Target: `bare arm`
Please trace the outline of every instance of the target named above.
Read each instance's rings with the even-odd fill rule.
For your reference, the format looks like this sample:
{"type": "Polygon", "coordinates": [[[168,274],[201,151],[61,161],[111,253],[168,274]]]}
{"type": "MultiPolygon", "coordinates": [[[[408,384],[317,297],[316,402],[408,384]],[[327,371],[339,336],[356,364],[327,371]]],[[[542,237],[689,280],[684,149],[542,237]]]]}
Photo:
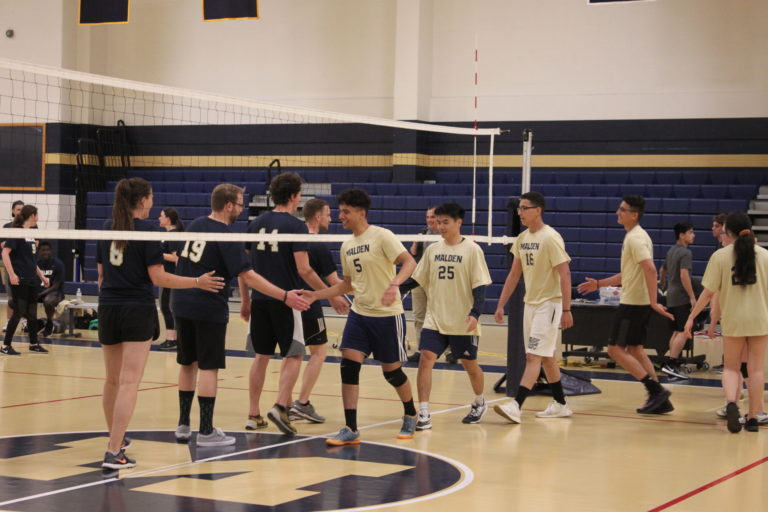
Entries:
{"type": "Polygon", "coordinates": [[[208,272],[198,277],[186,277],[168,273],[164,271],[162,264],[147,266],[150,278],[155,285],[165,288],[174,289],[180,289],[199,288],[211,292],[216,292],[224,287],[225,283],[223,277],[214,276],[215,271],[208,272]]]}
{"type": "Polygon", "coordinates": [[[693,324],[694,320],[698,315],[706,306],[715,294],[714,292],[707,289],[704,290],[697,301],[690,314],[685,325],[685,332],[688,337],[692,337],[692,332],[693,324]]]}
{"type": "Polygon", "coordinates": [[[11,248],[3,247],[2,252],[2,259],[9,277],[10,284],[14,285],[18,285],[19,281],[18,277],[15,273],[11,261],[10,256],[11,248]]]}
{"type": "Polygon", "coordinates": [[[100,262],[97,265],[98,276],[97,280],[98,288],[100,289],[102,285],[103,279],[103,266],[100,262]]]}
{"type": "Polygon", "coordinates": [[[497,323],[503,323],[504,308],[509,299],[519,283],[520,276],[522,275],[522,266],[519,258],[515,258],[511,268],[506,278],[497,306],[494,316],[497,323]]]}
{"type": "MultiPolygon", "coordinates": [[[[331,304],[335,311],[339,314],[347,314],[349,311],[349,302],[345,298],[341,296],[331,297],[329,300],[331,304]]],[[[327,283],[332,286],[344,281],[339,278],[337,273],[334,271],[326,276],[324,278],[327,283]]]]}
{"type": "Polygon", "coordinates": [[[395,263],[401,265],[400,271],[397,274],[384,293],[382,297],[381,301],[384,306],[388,306],[394,303],[396,297],[399,292],[399,286],[408,279],[416,268],[416,262],[412,255],[406,251],[402,251],[395,260],[395,263]]]}
{"type": "Polygon", "coordinates": [[[241,299],[241,307],[240,316],[244,321],[248,322],[251,314],[251,310],[250,289],[244,279],[238,276],[238,284],[239,292],[241,299]]]}
{"type": "Polygon", "coordinates": [[[562,300],[562,308],[561,329],[567,329],[573,326],[573,317],[571,311],[571,295],[572,291],[571,286],[571,276],[568,262],[563,262],[555,267],[560,277],[562,300]]]}
{"type": "Polygon", "coordinates": [[[323,289],[327,287],[326,285],[310,265],[307,251],[301,251],[293,253],[297,268],[297,270],[302,279],[315,290],[323,289]]]}
{"type": "Polygon", "coordinates": [[[255,289],[263,294],[282,302],[293,309],[302,310],[308,309],[310,302],[301,297],[301,291],[293,290],[284,290],[276,286],[262,276],[251,269],[240,274],[237,278],[243,280],[248,286],[255,289]]]}
{"type": "Polygon", "coordinates": [[[45,276],[40,268],[36,266],[35,268],[36,272],[44,287],[48,288],[50,286],[50,282],[48,278],[45,276]]]}
{"type": "MultiPolygon", "coordinates": [[[[578,293],[584,295],[598,290],[602,287],[613,286],[621,286],[621,272],[607,278],[597,279],[587,277],[584,282],[578,285],[577,289],[578,293]]],[[[654,268],[654,282],[655,284],[656,277],[654,268]]]]}
{"type": "Polygon", "coordinates": [[[174,252],[168,253],[163,253],[163,257],[164,261],[172,262],[173,263],[177,263],[178,261],[178,257],[175,251],[174,252]]]}
{"type": "Polygon", "coordinates": [[[414,241],[411,245],[409,249],[409,251],[412,256],[416,256],[417,252],[417,242],[414,241]]]}
{"type": "Polygon", "coordinates": [[[665,307],[661,305],[657,302],[657,296],[658,292],[657,287],[657,274],[655,266],[651,258],[639,262],[643,272],[649,297],[650,306],[658,313],[674,321],[674,316],[667,312],[665,307]]]}
{"type": "Polygon", "coordinates": [[[351,283],[351,276],[344,276],[343,280],[340,279],[336,284],[327,288],[318,291],[306,293],[306,295],[310,297],[314,300],[327,299],[352,292],[353,290],[351,283]]]}
{"type": "Polygon", "coordinates": [[[689,298],[690,302],[692,306],[696,304],[696,298],[693,289],[689,269],[680,269],[680,276],[682,284],[689,298]]]}

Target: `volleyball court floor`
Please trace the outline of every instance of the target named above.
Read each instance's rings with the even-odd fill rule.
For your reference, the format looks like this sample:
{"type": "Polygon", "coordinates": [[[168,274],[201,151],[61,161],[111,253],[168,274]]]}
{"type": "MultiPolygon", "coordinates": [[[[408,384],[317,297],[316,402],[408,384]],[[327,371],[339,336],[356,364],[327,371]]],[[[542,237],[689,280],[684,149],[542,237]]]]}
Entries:
{"type": "MultiPolygon", "coordinates": [[[[377,366],[364,365],[361,377],[359,415],[363,444],[329,449],[324,440],[344,425],[337,358],[326,363],[311,400],[326,423],[295,422],[300,435],[287,438],[272,425],[264,430],[245,432],[250,358],[243,351],[246,325],[237,318],[230,322],[227,369],[221,372],[214,424],[238,438],[234,447],[201,449],[175,442],[173,434],[178,416],[175,354],[153,351],[150,355],[130,429],[133,444],[127,452],[138,461],[137,468],[104,474],[99,467],[107,441],[100,401],[104,374],[101,353],[91,332],[75,342],[55,339],[47,355],[28,353],[26,343],[16,343],[22,357],[0,357],[0,511],[116,510],[121,511],[251,511],[368,510],[388,507],[392,510],[427,512],[453,510],[539,510],[613,511],[634,510],[764,510],[768,501],[768,432],[729,434],[713,412],[724,404],[714,372],[700,372],[695,385],[670,385],[675,412],[664,416],[640,416],[634,411],[645,399],[641,384],[622,380],[623,372],[598,372],[594,382],[603,393],[569,398],[574,417],[566,419],[536,419],[534,413],[545,408],[551,398],[536,395],[526,400],[522,425],[512,425],[490,410],[480,425],[461,424],[472,397],[465,373],[457,366],[441,366],[435,371],[431,405],[434,429],[417,433],[413,440],[396,440],[403,408],[377,366]]],[[[486,371],[486,397],[491,406],[507,398],[492,391],[503,364],[503,329],[488,325],[481,350],[481,361],[493,371],[486,371]]],[[[271,362],[261,404],[264,415],[276,396],[280,361],[271,362]]],[[[329,321],[332,342],[337,340],[342,321],[329,321]]],[[[415,388],[416,368],[405,370],[415,388]]],[[[197,425],[197,404],[193,405],[193,430],[197,425]]]]}

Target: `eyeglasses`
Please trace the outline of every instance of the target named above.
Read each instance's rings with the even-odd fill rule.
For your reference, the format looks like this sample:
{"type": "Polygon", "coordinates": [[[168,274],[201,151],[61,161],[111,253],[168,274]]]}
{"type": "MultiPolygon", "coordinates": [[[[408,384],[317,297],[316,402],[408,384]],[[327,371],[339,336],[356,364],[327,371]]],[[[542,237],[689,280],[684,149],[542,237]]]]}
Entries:
{"type": "Polygon", "coordinates": [[[526,211],[532,209],[538,208],[538,206],[521,206],[517,207],[517,209],[518,212],[526,211]]]}

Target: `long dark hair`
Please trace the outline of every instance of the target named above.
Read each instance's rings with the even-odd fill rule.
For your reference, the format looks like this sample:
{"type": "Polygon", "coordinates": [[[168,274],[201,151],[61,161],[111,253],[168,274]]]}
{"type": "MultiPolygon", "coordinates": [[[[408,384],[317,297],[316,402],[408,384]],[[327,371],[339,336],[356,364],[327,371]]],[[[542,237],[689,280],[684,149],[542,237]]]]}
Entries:
{"type": "Polygon", "coordinates": [[[180,217],[178,212],[175,208],[171,207],[168,207],[161,210],[170,221],[171,225],[175,226],[177,231],[182,232],[184,231],[184,225],[180,217]]]}
{"type": "Polygon", "coordinates": [[[732,281],[736,285],[756,284],[755,242],[754,235],[751,230],[752,226],[750,219],[744,212],[732,212],[727,216],[725,224],[727,232],[734,238],[734,250],[735,258],[732,281]]]}
{"type": "MultiPolygon", "coordinates": [[[[135,177],[134,178],[122,179],[116,184],[112,214],[112,230],[123,231],[131,231],[134,229],[133,212],[139,205],[141,198],[149,197],[152,192],[151,185],[145,180],[141,178],[135,177]]],[[[115,240],[114,243],[117,250],[123,251],[129,242],[125,240],[115,240]]]]}
{"type": "Polygon", "coordinates": [[[11,227],[17,228],[21,228],[26,221],[33,215],[37,214],[38,210],[35,206],[31,205],[25,205],[20,212],[20,213],[15,216],[12,222],[11,227]]]}

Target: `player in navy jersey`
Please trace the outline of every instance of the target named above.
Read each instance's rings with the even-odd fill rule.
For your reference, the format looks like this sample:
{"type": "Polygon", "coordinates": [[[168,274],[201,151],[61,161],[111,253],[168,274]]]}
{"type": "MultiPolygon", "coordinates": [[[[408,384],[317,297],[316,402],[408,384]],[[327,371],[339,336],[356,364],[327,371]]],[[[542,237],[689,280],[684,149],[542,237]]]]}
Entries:
{"type": "Polygon", "coordinates": [[[43,241],[38,244],[38,267],[42,273],[49,281],[48,287],[42,287],[39,293],[39,297],[38,301],[43,303],[46,315],[46,323],[41,331],[41,335],[45,337],[50,336],[53,331],[53,319],[57,305],[64,299],[63,286],[65,268],[63,262],[54,256],[50,242],[43,241]]]}
{"type": "MultiPolygon", "coordinates": [[[[12,298],[14,302],[13,313],[8,322],[3,345],[0,349],[0,353],[7,355],[21,355],[12,347],[12,340],[18,325],[22,317],[26,318],[29,332],[30,344],[29,348],[30,352],[45,353],[49,352],[39,344],[37,336],[37,302],[40,283],[47,287],[49,283],[36,264],[36,242],[34,238],[11,238],[4,241],[2,252],[2,258],[8,274],[12,298]]],[[[38,216],[37,208],[32,205],[25,205],[14,219],[10,227],[31,229],[37,226],[38,216]]]]}
{"type": "MultiPolygon", "coordinates": [[[[161,243],[156,241],[101,240],[97,246],[97,261],[99,281],[99,340],[103,347],[106,372],[103,397],[103,407],[110,436],[102,467],[110,469],[133,467],[136,462],[125,455],[124,450],[128,444],[125,433],[136,403],[138,386],[142,377],[152,339],[157,337],[159,329],[153,285],[171,288],[198,288],[208,295],[223,287],[222,277],[215,276],[213,271],[193,277],[181,277],[166,273],[163,269],[161,243]]],[[[146,221],[153,203],[152,189],[148,182],[140,178],[120,179],[115,188],[115,195],[111,220],[105,223],[105,229],[117,231],[158,231],[156,224],[146,221]]]]}
{"type": "MultiPolygon", "coordinates": [[[[6,319],[8,320],[13,316],[12,303],[12,299],[9,285],[8,276],[1,258],[0,259],[0,270],[3,286],[5,287],[8,298],[8,301],[6,307],[6,319]]],[[[12,213],[11,218],[13,220],[17,214],[18,215],[25,204],[22,200],[17,200],[12,203],[11,212],[12,213]]],[[[12,221],[3,225],[3,228],[8,228],[12,226],[12,221]]],[[[0,250],[4,244],[5,240],[0,240],[0,250]]],[[[5,328],[2,330],[5,332],[5,328]]]]}
{"type": "MultiPolygon", "coordinates": [[[[213,427],[213,414],[217,389],[218,370],[225,368],[225,338],[229,314],[228,299],[230,282],[236,277],[242,283],[291,308],[307,309],[309,305],[301,296],[301,290],[282,288],[271,283],[253,270],[241,242],[210,242],[191,240],[185,243],[179,254],[177,275],[186,276],[212,270],[225,279],[226,286],[217,294],[204,294],[196,290],[179,290],[172,293],[172,304],[178,336],[177,361],[180,365],[179,386],[180,415],[176,433],[177,440],[184,442],[190,440],[191,432],[189,415],[196,387],[200,409],[200,427],[196,442],[198,446],[226,446],[234,443],[234,438],[213,427]]],[[[212,213],[194,220],[186,227],[186,232],[215,233],[232,233],[231,226],[243,210],[243,189],[232,184],[220,184],[213,190],[211,198],[212,213]]],[[[244,296],[247,303],[247,289],[244,296]]]]}
{"type": "MultiPolygon", "coordinates": [[[[161,292],[160,303],[166,329],[166,339],[158,347],[159,350],[176,350],[177,344],[174,320],[170,306],[170,301],[171,289],[163,288],[161,292]]],[[[175,273],[176,263],[178,260],[178,254],[185,243],[178,241],[163,241],[163,263],[165,271],[169,273],[175,273]]],[[[179,232],[184,231],[184,225],[179,216],[178,211],[174,208],[163,208],[158,219],[161,228],[169,232],[179,232]]]]}
{"type": "MultiPolygon", "coordinates": [[[[256,354],[249,374],[249,417],[246,424],[246,429],[263,428],[267,422],[261,417],[259,401],[263,387],[268,364],[278,346],[283,357],[277,400],[267,415],[284,434],[293,435],[297,430],[289,423],[288,410],[291,405],[291,394],[299,373],[305,350],[302,316],[299,311],[287,307],[280,301],[254,290],[251,302],[243,300],[241,314],[244,320],[250,319],[252,344],[256,354]]],[[[317,291],[327,287],[310,265],[307,242],[292,242],[261,242],[249,244],[253,269],[272,282],[286,289],[303,288],[305,283],[317,291]]],[[[296,217],[295,213],[301,201],[301,179],[296,173],[284,173],[275,177],[270,184],[269,191],[276,206],[273,210],[262,214],[249,225],[248,232],[262,234],[308,234],[307,226],[296,217]]],[[[246,294],[241,285],[242,297],[246,294]]]]}
{"type": "MultiPolygon", "coordinates": [[[[291,420],[301,418],[317,423],[325,422],[325,418],[318,414],[310,401],[310,395],[318,378],[327,354],[327,331],[321,302],[312,302],[310,309],[302,313],[302,320],[305,342],[310,352],[310,358],[305,367],[299,398],[291,405],[289,416],[291,420]]],[[[337,268],[328,246],[321,242],[309,242],[308,249],[310,265],[326,284],[332,286],[341,281],[337,273],[337,268]]],[[[327,232],[331,221],[330,208],[327,202],[316,198],[307,201],[301,210],[309,233],[314,234],[327,232]]],[[[349,302],[344,297],[334,297],[329,300],[338,314],[347,314],[349,310],[349,302]]]]}

